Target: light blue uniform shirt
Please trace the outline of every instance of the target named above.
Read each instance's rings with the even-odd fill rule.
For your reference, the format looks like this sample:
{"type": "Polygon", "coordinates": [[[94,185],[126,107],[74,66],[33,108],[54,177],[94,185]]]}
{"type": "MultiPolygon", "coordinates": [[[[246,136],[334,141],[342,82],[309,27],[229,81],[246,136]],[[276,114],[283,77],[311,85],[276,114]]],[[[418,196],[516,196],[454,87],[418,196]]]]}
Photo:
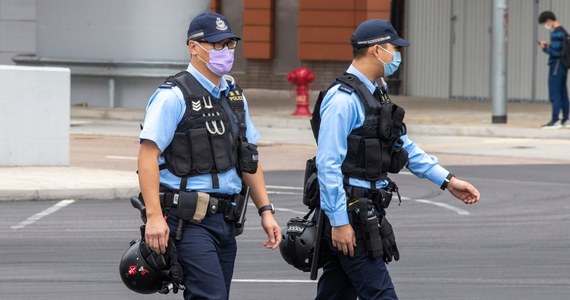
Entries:
{"type": "MultiPolygon", "coordinates": [[[[171,88],[158,88],[151,97],[147,106],[143,129],[139,137],[141,140],[146,139],[150,140],[156,143],[162,153],[171,142],[178,124],[181,120],[186,109],[185,101],[181,90],[177,87],[171,88]]],[[[187,189],[208,192],[213,192],[225,194],[235,194],[240,192],[242,186],[240,177],[234,167],[226,172],[218,174],[219,182],[219,189],[213,190],[212,179],[210,174],[206,174],[190,177],[187,184],[187,189]]],[[[227,97],[229,90],[228,83],[222,79],[219,87],[216,86],[198,71],[190,64],[186,70],[197,79],[200,84],[214,97],[218,99],[223,92],[227,97]]],[[[261,136],[254,126],[249,116],[247,103],[244,96],[245,117],[247,129],[246,134],[249,143],[256,143],[261,136]]],[[[174,189],[179,189],[181,178],[176,176],[166,169],[160,171],[160,183],[174,189]]],[[[161,155],[158,160],[158,164],[164,163],[164,159],[161,155]]]]}
{"type": "MultiPolygon", "coordinates": [[[[346,202],[346,195],[343,186],[343,177],[341,167],[347,152],[347,138],[353,130],[364,125],[365,115],[364,107],[360,100],[356,91],[351,94],[338,90],[339,83],[330,89],[322,100],[320,111],[321,119],[316,160],[321,196],[321,207],[328,217],[332,226],[339,226],[349,224],[346,202]]],[[[412,173],[421,178],[426,178],[439,185],[443,183],[449,172],[438,164],[437,158],[427,154],[404,134],[401,138],[404,143],[403,148],[409,152],[409,162],[407,166],[412,173]]],[[[377,86],[377,82],[373,83],[354,67],[351,65],[347,71],[359,78],[372,93],[377,86]]],[[[370,188],[371,182],[353,178],[349,178],[350,185],[359,187],[370,188]]],[[[388,182],[385,180],[377,182],[377,189],[386,187],[388,182]]]]}

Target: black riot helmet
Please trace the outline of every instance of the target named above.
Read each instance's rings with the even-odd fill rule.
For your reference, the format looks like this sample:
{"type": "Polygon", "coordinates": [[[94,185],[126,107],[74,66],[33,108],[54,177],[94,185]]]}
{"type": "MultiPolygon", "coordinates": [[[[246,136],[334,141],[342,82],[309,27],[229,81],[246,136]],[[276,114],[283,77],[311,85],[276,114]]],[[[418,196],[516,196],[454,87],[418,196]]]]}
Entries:
{"type": "MultiPolygon", "coordinates": [[[[305,272],[309,272],[311,267],[315,245],[317,240],[317,227],[315,223],[305,218],[296,217],[298,218],[292,218],[287,224],[287,229],[283,231],[283,236],[280,245],[280,251],[282,256],[286,262],[296,268],[305,272]]],[[[319,268],[322,267],[323,262],[319,261],[319,268]]],[[[327,247],[319,247],[323,249],[327,247]]]]}
{"type": "Polygon", "coordinates": [[[122,257],[119,265],[120,275],[123,282],[130,290],[143,294],[152,294],[161,291],[164,285],[170,281],[168,277],[170,266],[163,255],[159,255],[150,250],[142,240],[132,240],[128,248],[122,257]]]}

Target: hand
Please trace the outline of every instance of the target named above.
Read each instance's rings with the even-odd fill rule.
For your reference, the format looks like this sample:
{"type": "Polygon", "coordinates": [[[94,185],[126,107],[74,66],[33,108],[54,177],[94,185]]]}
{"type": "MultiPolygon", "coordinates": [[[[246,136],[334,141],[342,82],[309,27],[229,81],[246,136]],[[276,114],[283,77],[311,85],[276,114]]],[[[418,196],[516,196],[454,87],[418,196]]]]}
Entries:
{"type": "Polygon", "coordinates": [[[282,240],[281,229],[275,220],[271,211],[266,211],[262,213],[261,224],[268,237],[268,241],[264,242],[264,246],[268,249],[274,250],[278,247],[282,240]]]}
{"type": "Polygon", "coordinates": [[[466,204],[473,204],[479,201],[480,197],[479,191],[472,185],[468,182],[452,177],[449,182],[447,186],[448,191],[455,197],[460,200],[466,204]]]}
{"type": "Polygon", "coordinates": [[[544,41],[538,41],[538,44],[541,49],[543,49],[549,46],[549,43],[548,43],[544,41]]]}
{"type": "Polygon", "coordinates": [[[356,239],[354,231],[351,225],[347,224],[342,226],[332,227],[331,233],[332,237],[332,245],[345,255],[354,256],[354,249],[356,246],[356,239]]]}
{"type": "Polygon", "coordinates": [[[391,224],[387,220],[384,215],[380,223],[380,235],[382,239],[383,248],[384,262],[387,263],[391,262],[393,257],[395,261],[399,261],[399,251],[397,247],[394,234],[392,228],[391,224]]]}
{"type": "Polygon", "coordinates": [[[147,221],[145,231],[145,241],[148,247],[154,252],[158,254],[165,254],[168,242],[170,230],[166,222],[166,221],[162,215],[158,215],[147,218],[147,221]]]}

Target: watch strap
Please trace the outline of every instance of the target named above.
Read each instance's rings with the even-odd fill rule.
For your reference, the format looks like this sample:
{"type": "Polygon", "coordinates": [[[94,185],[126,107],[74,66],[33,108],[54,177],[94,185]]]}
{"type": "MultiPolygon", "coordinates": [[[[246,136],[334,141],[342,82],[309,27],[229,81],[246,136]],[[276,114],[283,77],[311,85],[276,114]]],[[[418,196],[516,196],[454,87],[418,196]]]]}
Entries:
{"type": "Polygon", "coordinates": [[[445,190],[447,187],[451,179],[452,178],[457,176],[453,175],[455,174],[449,173],[440,187],[442,189],[440,190],[445,190]]]}
{"type": "Polygon", "coordinates": [[[264,211],[270,210],[272,214],[275,214],[275,212],[273,204],[269,204],[265,205],[259,208],[258,211],[259,215],[261,216],[264,211]]]}

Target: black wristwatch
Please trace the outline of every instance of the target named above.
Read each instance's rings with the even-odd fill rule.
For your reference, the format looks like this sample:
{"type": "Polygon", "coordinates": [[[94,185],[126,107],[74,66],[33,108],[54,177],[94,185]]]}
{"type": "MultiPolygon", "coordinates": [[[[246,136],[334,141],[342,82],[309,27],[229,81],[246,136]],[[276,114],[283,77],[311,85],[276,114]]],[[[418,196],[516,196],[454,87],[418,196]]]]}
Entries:
{"type": "Polygon", "coordinates": [[[447,187],[451,179],[452,178],[457,176],[453,175],[455,174],[449,173],[440,187],[442,189],[440,190],[445,190],[447,187]]]}
{"type": "Polygon", "coordinates": [[[273,204],[267,204],[269,205],[265,205],[259,208],[258,211],[259,215],[261,216],[264,211],[270,210],[272,214],[275,214],[275,210],[273,204]]]}

